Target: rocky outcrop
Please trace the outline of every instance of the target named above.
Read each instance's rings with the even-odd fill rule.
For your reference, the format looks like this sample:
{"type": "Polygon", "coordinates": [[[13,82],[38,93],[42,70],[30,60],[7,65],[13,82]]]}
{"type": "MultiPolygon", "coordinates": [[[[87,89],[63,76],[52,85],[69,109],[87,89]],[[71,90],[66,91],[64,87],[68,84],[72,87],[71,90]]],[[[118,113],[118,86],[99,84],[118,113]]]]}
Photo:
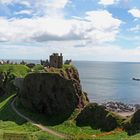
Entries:
{"type": "Polygon", "coordinates": [[[124,128],[128,133],[129,135],[133,135],[140,132],[140,109],[136,111],[131,117],[126,120],[124,124],[124,128]]]}
{"type": "Polygon", "coordinates": [[[93,128],[100,129],[104,131],[108,131],[112,130],[116,128],[120,125],[123,120],[120,116],[116,116],[118,115],[112,113],[105,109],[107,108],[103,107],[105,106],[99,105],[96,103],[91,103],[87,105],[81,112],[77,117],[76,120],[76,124],[79,126],[91,126],[93,128]]]}
{"type": "Polygon", "coordinates": [[[11,92],[11,94],[14,89],[15,91],[15,88],[13,84],[13,81],[15,77],[14,75],[9,72],[11,71],[6,71],[8,72],[1,72],[0,75],[0,96],[3,96],[6,92],[7,94],[11,92]]]}
{"type": "Polygon", "coordinates": [[[88,103],[88,99],[86,95],[82,90],[80,83],[78,72],[73,69],[73,67],[70,71],[70,68],[66,70],[65,76],[62,76],[61,73],[50,72],[38,73],[33,73],[26,76],[23,82],[23,86],[21,90],[20,89],[19,99],[23,106],[29,109],[46,115],[46,116],[50,116],[58,118],[59,117],[64,119],[70,116],[74,109],[78,107],[83,107],[88,103]]]}

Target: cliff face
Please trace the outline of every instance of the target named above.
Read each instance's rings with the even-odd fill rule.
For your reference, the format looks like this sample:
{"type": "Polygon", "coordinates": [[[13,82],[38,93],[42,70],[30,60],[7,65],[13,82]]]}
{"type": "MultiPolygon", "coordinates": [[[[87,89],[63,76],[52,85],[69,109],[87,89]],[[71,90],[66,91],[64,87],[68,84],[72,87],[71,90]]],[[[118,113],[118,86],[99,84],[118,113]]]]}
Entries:
{"type": "Polygon", "coordinates": [[[63,77],[72,81],[73,81],[73,85],[75,90],[76,95],[77,93],[79,104],[78,102],[78,107],[81,108],[83,108],[89,101],[88,96],[87,98],[87,93],[82,91],[82,87],[80,81],[79,74],[76,68],[74,67],[67,67],[69,68],[65,68],[66,75],[64,76],[64,74],[60,76],[63,76],[63,77]]]}
{"type": "Polygon", "coordinates": [[[45,114],[48,116],[54,116],[64,118],[69,117],[76,107],[83,107],[88,103],[88,99],[86,95],[82,90],[80,83],[79,76],[77,71],[75,68],[69,67],[71,68],[66,68],[65,70],[59,71],[59,73],[52,72],[45,73],[47,72],[41,73],[33,73],[26,76],[23,82],[23,86],[21,90],[20,91],[19,98],[24,107],[28,108],[28,109],[36,111],[36,112],[45,114]]]}

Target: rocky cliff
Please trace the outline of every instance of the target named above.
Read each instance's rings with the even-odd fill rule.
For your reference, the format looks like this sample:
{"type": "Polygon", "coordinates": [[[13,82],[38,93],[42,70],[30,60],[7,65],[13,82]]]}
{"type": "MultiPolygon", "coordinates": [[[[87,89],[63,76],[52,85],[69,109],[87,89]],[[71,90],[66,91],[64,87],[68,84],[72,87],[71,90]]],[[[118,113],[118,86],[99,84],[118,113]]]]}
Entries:
{"type": "Polygon", "coordinates": [[[32,73],[26,76],[23,82],[23,86],[19,94],[19,99],[23,106],[29,109],[46,115],[47,116],[56,116],[56,117],[60,116],[61,118],[65,118],[69,117],[74,110],[74,109],[78,107],[81,108],[85,106],[88,102],[87,94],[83,92],[80,83],[78,72],[74,67],[68,67],[64,69],[55,70],[52,72],[48,70],[50,72],[32,73]]]}

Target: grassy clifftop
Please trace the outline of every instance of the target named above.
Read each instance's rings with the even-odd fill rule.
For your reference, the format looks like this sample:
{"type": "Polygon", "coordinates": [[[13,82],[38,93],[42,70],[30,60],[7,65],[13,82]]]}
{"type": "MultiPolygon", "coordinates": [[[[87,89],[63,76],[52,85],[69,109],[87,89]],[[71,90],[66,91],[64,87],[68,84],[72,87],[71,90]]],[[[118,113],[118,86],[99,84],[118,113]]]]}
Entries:
{"type": "Polygon", "coordinates": [[[0,73],[4,73],[5,71],[5,73],[9,72],[9,73],[14,75],[16,77],[24,77],[30,72],[30,68],[28,68],[28,67],[24,65],[18,65],[20,64],[15,65],[17,64],[13,65],[14,64],[10,65],[12,64],[7,64],[3,65],[0,65],[0,73]]]}

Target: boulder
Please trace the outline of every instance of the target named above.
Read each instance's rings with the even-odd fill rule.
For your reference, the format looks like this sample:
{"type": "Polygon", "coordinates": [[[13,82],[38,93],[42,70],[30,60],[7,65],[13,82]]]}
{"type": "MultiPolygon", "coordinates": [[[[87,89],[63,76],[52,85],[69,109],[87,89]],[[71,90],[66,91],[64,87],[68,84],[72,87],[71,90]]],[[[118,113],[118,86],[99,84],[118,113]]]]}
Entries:
{"type": "Polygon", "coordinates": [[[131,117],[126,120],[124,124],[124,128],[128,133],[129,135],[133,135],[140,132],[140,109],[136,111],[131,117]]]}
{"type": "Polygon", "coordinates": [[[105,109],[107,108],[103,107],[105,106],[99,105],[96,103],[91,103],[87,105],[81,112],[77,117],[76,120],[76,124],[79,126],[91,126],[93,128],[100,129],[104,131],[109,131],[114,129],[119,126],[120,126],[120,117],[105,109]]]}

